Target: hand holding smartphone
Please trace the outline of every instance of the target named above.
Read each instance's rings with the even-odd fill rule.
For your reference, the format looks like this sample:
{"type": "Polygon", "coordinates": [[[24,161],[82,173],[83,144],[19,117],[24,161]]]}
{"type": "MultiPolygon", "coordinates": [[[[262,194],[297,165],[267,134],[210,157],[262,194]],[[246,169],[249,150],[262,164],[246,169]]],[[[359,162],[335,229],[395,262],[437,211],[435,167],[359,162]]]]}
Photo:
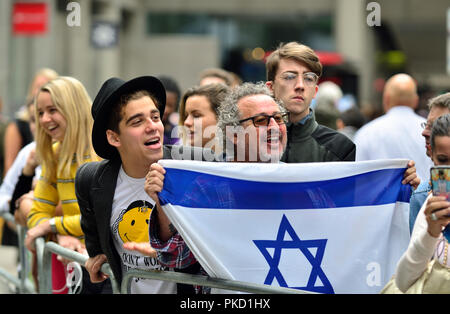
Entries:
{"type": "Polygon", "coordinates": [[[430,175],[432,187],[433,195],[436,196],[446,196],[449,200],[450,192],[450,166],[435,166],[430,169],[430,175]]]}
{"type": "MultiPolygon", "coordinates": [[[[430,169],[430,174],[433,196],[446,196],[447,200],[449,200],[450,192],[450,166],[435,166],[430,169]]],[[[443,233],[449,242],[450,240],[450,224],[444,229],[443,233]]],[[[450,215],[446,215],[446,217],[450,217],[450,215]]]]}

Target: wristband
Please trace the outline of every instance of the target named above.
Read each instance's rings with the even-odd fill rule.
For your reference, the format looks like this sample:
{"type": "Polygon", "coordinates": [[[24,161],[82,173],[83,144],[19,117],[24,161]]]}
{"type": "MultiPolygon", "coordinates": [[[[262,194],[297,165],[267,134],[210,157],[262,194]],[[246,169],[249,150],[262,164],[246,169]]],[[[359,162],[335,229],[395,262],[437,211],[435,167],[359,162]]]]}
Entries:
{"type": "Polygon", "coordinates": [[[49,218],[50,229],[51,227],[51,232],[56,233],[57,233],[56,225],[55,223],[55,219],[54,217],[50,219],[49,218]]]}

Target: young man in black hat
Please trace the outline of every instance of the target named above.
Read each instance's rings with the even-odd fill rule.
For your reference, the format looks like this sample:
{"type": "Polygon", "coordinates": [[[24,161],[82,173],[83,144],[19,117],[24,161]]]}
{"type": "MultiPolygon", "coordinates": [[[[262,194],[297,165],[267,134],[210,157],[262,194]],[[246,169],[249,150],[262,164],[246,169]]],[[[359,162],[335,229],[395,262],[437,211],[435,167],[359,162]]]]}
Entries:
{"type": "MultiPolygon", "coordinates": [[[[147,76],[136,78],[126,82],[117,78],[111,78],[104,83],[94,101],[92,109],[94,120],[92,135],[93,146],[97,154],[106,160],[95,163],[90,163],[78,170],[76,178],[76,192],[82,214],[81,223],[86,240],[86,247],[90,257],[86,263],[86,267],[93,282],[103,281],[107,277],[99,271],[102,264],[108,261],[118,283],[121,283],[123,272],[130,268],[139,269],[163,269],[154,256],[145,256],[136,251],[127,249],[130,243],[139,242],[149,242],[148,229],[150,214],[155,203],[144,191],[145,177],[151,165],[163,158],[171,158],[172,153],[170,147],[163,146],[164,129],[161,118],[164,113],[166,94],[163,85],[157,78],[147,76]]],[[[131,284],[131,293],[176,293],[176,283],[147,279],[138,279],[131,284]]]]}

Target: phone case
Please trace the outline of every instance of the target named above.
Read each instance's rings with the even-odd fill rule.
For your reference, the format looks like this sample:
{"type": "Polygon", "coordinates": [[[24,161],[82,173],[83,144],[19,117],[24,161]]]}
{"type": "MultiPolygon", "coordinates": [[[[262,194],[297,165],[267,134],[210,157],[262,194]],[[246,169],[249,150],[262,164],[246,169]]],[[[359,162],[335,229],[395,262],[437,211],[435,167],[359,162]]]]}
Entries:
{"type": "MultiPolygon", "coordinates": [[[[437,196],[444,195],[449,199],[450,193],[450,166],[435,166],[430,169],[430,176],[432,187],[433,195],[437,196]]],[[[444,235],[448,240],[450,237],[450,224],[445,228],[444,235]]]]}
{"type": "Polygon", "coordinates": [[[432,187],[433,195],[437,196],[441,195],[445,195],[448,200],[450,193],[450,166],[435,166],[430,169],[430,175],[432,187]]]}

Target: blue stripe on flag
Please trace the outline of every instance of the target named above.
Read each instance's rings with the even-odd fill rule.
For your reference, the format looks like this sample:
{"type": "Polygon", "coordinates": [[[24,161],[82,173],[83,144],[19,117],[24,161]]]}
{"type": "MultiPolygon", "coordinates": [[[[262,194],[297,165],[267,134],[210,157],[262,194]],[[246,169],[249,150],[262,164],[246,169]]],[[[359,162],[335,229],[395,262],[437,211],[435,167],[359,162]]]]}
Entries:
{"type": "Polygon", "coordinates": [[[302,182],[261,182],[223,177],[194,171],[165,168],[166,172],[163,191],[158,194],[162,205],[169,204],[193,208],[246,209],[303,209],[381,205],[398,202],[409,202],[411,191],[410,186],[401,184],[405,168],[395,169],[383,169],[343,178],[320,181],[302,182]]]}

